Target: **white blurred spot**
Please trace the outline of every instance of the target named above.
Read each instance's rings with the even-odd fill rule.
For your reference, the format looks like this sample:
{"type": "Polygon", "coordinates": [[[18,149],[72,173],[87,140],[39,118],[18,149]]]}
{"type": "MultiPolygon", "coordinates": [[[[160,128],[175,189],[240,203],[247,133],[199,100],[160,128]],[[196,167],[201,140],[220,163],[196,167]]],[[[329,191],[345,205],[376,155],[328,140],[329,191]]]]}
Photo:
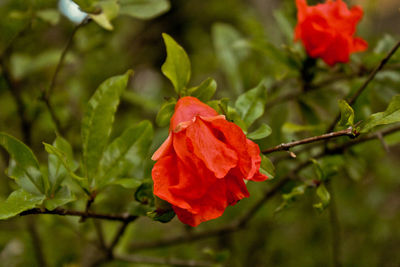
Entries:
{"type": "Polygon", "coordinates": [[[78,24],[82,22],[85,18],[87,14],[87,13],[81,11],[76,3],[71,0],[59,0],[59,4],[58,6],[61,13],[73,22],[78,24]]]}

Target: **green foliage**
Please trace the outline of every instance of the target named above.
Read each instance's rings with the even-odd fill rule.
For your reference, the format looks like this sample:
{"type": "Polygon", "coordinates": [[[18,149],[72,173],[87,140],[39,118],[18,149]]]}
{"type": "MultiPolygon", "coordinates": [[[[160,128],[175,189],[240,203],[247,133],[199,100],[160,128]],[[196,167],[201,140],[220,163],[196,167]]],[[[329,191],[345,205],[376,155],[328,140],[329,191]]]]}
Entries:
{"type": "Polygon", "coordinates": [[[363,122],[359,125],[358,130],[359,132],[364,133],[368,132],[374,128],[375,127],[381,125],[391,124],[393,123],[400,122],[400,95],[395,95],[392,99],[389,104],[389,105],[385,111],[373,114],[363,122]]]}
{"type": "Polygon", "coordinates": [[[269,136],[272,132],[272,131],[271,127],[266,124],[262,123],[259,128],[256,130],[252,132],[247,134],[247,137],[251,139],[256,140],[264,138],[269,136]]]}
{"type": "Polygon", "coordinates": [[[176,92],[179,96],[185,95],[186,93],[185,89],[190,79],[191,74],[191,70],[190,61],[185,51],[172,37],[167,34],[163,33],[163,37],[167,52],[167,57],[165,62],[162,66],[162,71],[165,76],[170,80],[173,85],[176,92]]]}
{"type": "Polygon", "coordinates": [[[100,160],[107,145],[109,136],[110,136],[115,113],[122,93],[126,88],[129,77],[132,72],[129,70],[126,74],[110,78],[102,83],[90,100],[82,121],[82,133],[83,153],[84,175],[89,179],[89,183],[98,178],[96,176],[100,160]]]}
{"type": "Polygon", "coordinates": [[[120,0],[119,2],[121,7],[120,14],[128,15],[140,19],[151,19],[164,13],[170,9],[170,5],[168,0],[120,0]]]}
{"type": "Polygon", "coordinates": [[[324,184],[320,184],[317,189],[316,192],[316,193],[319,198],[321,202],[319,202],[313,205],[313,207],[320,211],[322,211],[329,205],[330,201],[330,194],[328,190],[326,188],[324,184]]]}
{"type": "Polygon", "coordinates": [[[256,87],[246,92],[238,97],[235,103],[235,107],[241,117],[248,127],[252,125],[254,121],[263,115],[265,107],[266,99],[266,94],[264,85],[264,81],[261,81],[256,87]]]}
{"type": "Polygon", "coordinates": [[[33,208],[42,203],[45,197],[44,195],[31,194],[22,189],[20,189],[10,194],[6,201],[2,202],[0,206],[0,220],[8,219],[17,215],[22,212],[33,208]]]}
{"type": "Polygon", "coordinates": [[[208,101],[212,98],[215,93],[217,88],[217,84],[215,80],[211,78],[207,78],[209,79],[204,80],[199,86],[188,89],[188,94],[199,99],[200,100],[204,102],[208,101]]]}
{"type": "Polygon", "coordinates": [[[270,159],[264,155],[261,155],[261,160],[262,158],[260,172],[268,176],[269,179],[273,179],[275,176],[275,167],[270,159]]]}
{"type": "Polygon", "coordinates": [[[156,122],[159,127],[164,127],[168,125],[172,116],[173,115],[176,102],[176,100],[177,99],[173,98],[163,104],[157,114],[156,118],[156,122]]]}
{"type": "Polygon", "coordinates": [[[352,107],[344,100],[340,100],[338,101],[341,114],[341,117],[339,122],[339,126],[345,126],[343,127],[349,126],[353,126],[354,124],[354,111],[352,107]]]}
{"type": "Polygon", "coordinates": [[[32,151],[24,144],[15,138],[5,133],[0,133],[0,145],[6,149],[6,150],[11,156],[13,160],[10,163],[7,173],[8,176],[12,178],[26,191],[30,193],[35,194],[43,195],[46,193],[48,186],[48,181],[45,180],[40,170],[38,161],[32,151]]]}

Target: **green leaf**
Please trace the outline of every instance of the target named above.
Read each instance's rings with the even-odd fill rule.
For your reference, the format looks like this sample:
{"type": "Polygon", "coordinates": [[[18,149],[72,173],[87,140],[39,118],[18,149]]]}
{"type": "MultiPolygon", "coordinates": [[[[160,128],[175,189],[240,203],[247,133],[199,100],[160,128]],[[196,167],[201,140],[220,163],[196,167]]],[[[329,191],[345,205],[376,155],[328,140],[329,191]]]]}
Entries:
{"type": "Polygon", "coordinates": [[[282,195],[283,201],[280,206],[277,207],[274,212],[279,212],[289,206],[289,204],[293,202],[295,199],[295,198],[304,194],[308,186],[305,184],[301,184],[301,185],[294,187],[289,193],[285,194],[282,195]]]}
{"type": "Polygon", "coordinates": [[[217,84],[215,80],[211,78],[208,78],[199,85],[199,86],[191,88],[188,91],[189,95],[193,96],[204,102],[208,101],[212,98],[215,93],[217,88],[217,84]]]}
{"type": "Polygon", "coordinates": [[[99,5],[101,9],[101,13],[99,14],[89,14],[90,17],[98,24],[102,27],[107,30],[113,30],[113,26],[111,22],[114,18],[118,16],[118,14],[120,7],[117,1],[118,0],[108,0],[106,1],[99,1],[98,4],[99,5]]]}
{"type": "Polygon", "coordinates": [[[89,13],[99,13],[101,10],[101,8],[96,5],[99,1],[100,0],[73,0],[79,7],[82,11],[89,13]]]}
{"type": "Polygon", "coordinates": [[[53,154],[49,154],[48,159],[48,171],[51,193],[54,194],[59,188],[63,180],[64,180],[68,173],[67,169],[65,167],[63,161],[67,162],[66,165],[70,166],[71,171],[75,171],[78,166],[74,166],[73,152],[71,146],[68,141],[61,137],[62,136],[57,136],[54,142],[53,141],[53,146],[59,150],[65,160],[62,161],[57,155],[53,154]]]}
{"type": "Polygon", "coordinates": [[[132,169],[132,167],[141,164],[148,154],[149,149],[153,138],[153,127],[149,121],[143,121],[136,125],[128,128],[108,146],[104,153],[103,158],[101,159],[99,172],[95,178],[96,187],[100,188],[123,175],[124,175],[127,169],[132,169]]]}
{"type": "Polygon", "coordinates": [[[395,95],[392,99],[389,104],[388,108],[383,112],[381,112],[373,114],[362,123],[360,125],[358,128],[358,132],[364,133],[368,132],[375,127],[380,125],[384,125],[393,123],[400,122],[400,95],[395,95]]]}
{"type": "Polygon", "coordinates": [[[236,93],[242,92],[243,88],[241,75],[239,67],[240,62],[245,55],[247,51],[243,49],[239,50],[235,48],[235,44],[242,40],[242,36],[235,28],[228,24],[222,23],[217,23],[212,26],[212,37],[215,51],[218,61],[226,75],[232,87],[236,93]]]}
{"type": "Polygon", "coordinates": [[[267,156],[263,155],[261,155],[261,159],[262,159],[260,168],[260,172],[265,175],[267,175],[269,179],[270,179],[274,178],[275,174],[275,167],[272,162],[267,156]]]}
{"type": "Polygon", "coordinates": [[[71,192],[68,187],[64,186],[59,190],[52,196],[44,201],[44,206],[49,210],[53,210],[58,207],[62,206],[68,203],[76,200],[76,198],[71,192]]]}
{"type": "Polygon", "coordinates": [[[151,206],[154,205],[153,186],[153,185],[150,181],[146,181],[142,183],[136,191],[134,196],[136,200],[137,201],[142,204],[146,205],[150,204],[151,206]]]}
{"type": "Polygon", "coordinates": [[[151,19],[162,14],[166,12],[170,9],[170,4],[168,0],[120,0],[119,2],[121,7],[120,14],[128,15],[140,19],[151,19]]]}
{"type": "Polygon", "coordinates": [[[104,150],[107,145],[112,128],[115,113],[122,93],[125,89],[132,71],[129,71],[122,75],[111,77],[101,84],[89,101],[88,106],[82,120],[83,161],[86,176],[91,181],[97,173],[98,166],[104,150]]]}
{"type": "Polygon", "coordinates": [[[110,183],[111,184],[119,185],[127,189],[137,189],[142,183],[142,181],[137,178],[121,178],[115,180],[110,183]]]}
{"type": "Polygon", "coordinates": [[[160,221],[158,222],[166,223],[170,221],[175,217],[175,212],[172,210],[164,211],[154,210],[156,211],[146,213],[148,214],[146,215],[151,218],[155,221],[160,221]]]}
{"type": "Polygon", "coordinates": [[[292,42],[293,38],[293,34],[294,30],[293,27],[288,18],[284,13],[283,10],[276,10],[273,14],[274,17],[280,30],[285,36],[289,42],[292,42]]]}
{"type": "Polygon", "coordinates": [[[266,101],[266,96],[264,84],[264,81],[261,81],[256,87],[250,90],[239,96],[235,104],[235,107],[241,117],[249,128],[254,122],[254,121],[263,115],[266,101]]]}
{"type": "Polygon", "coordinates": [[[43,142],[45,149],[48,153],[56,156],[60,161],[68,172],[68,173],[72,178],[76,180],[85,188],[87,188],[87,178],[84,178],[79,176],[74,173],[76,166],[73,162],[70,161],[65,153],[59,149],[49,144],[43,142]]]}
{"type": "Polygon", "coordinates": [[[52,25],[57,25],[60,19],[60,14],[58,10],[54,9],[43,9],[45,10],[41,10],[37,11],[36,16],[40,18],[42,20],[52,25]]]}
{"type": "Polygon", "coordinates": [[[341,117],[339,122],[339,126],[353,126],[354,124],[354,111],[352,107],[344,100],[340,100],[338,101],[341,114],[341,117]]]}
{"type": "Polygon", "coordinates": [[[162,66],[162,71],[165,76],[170,80],[179,96],[182,96],[187,85],[190,79],[191,73],[191,66],[190,61],[185,51],[172,37],[164,33],[162,34],[167,52],[167,57],[165,62],[162,66]]]}
{"type": "Polygon", "coordinates": [[[163,104],[157,114],[156,119],[156,123],[159,127],[163,127],[167,126],[170,122],[170,120],[174,112],[175,107],[176,103],[176,99],[174,97],[163,104]]]}
{"type": "Polygon", "coordinates": [[[264,123],[262,124],[261,124],[259,128],[256,130],[248,134],[247,133],[247,138],[251,139],[256,140],[264,138],[268,136],[272,133],[272,131],[271,127],[264,123]]]}
{"type": "Polygon", "coordinates": [[[34,208],[42,203],[45,197],[44,195],[35,195],[27,192],[20,188],[19,190],[12,192],[6,200],[0,204],[0,220],[8,219],[17,215],[24,211],[34,208]]]}
{"type": "Polygon", "coordinates": [[[317,189],[316,192],[317,196],[320,198],[321,202],[315,204],[312,206],[320,211],[322,211],[329,205],[330,201],[330,194],[328,190],[326,188],[324,184],[320,184],[317,189]]]}
{"type": "Polygon", "coordinates": [[[0,143],[10,155],[13,160],[10,161],[10,165],[8,169],[7,174],[16,181],[18,185],[19,185],[29,193],[38,194],[46,194],[46,182],[44,179],[40,170],[39,164],[35,156],[31,150],[26,145],[15,138],[5,133],[0,132],[0,143]]]}

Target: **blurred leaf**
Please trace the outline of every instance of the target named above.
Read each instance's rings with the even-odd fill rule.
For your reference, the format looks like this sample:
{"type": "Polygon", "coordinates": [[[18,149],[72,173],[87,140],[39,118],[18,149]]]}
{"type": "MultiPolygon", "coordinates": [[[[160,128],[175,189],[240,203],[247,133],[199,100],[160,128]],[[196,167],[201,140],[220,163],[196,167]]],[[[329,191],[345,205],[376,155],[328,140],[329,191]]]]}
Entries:
{"type": "Polygon", "coordinates": [[[316,192],[317,196],[320,198],[321,202],[314,204],[313,207],[320,211],[322,211],[329,205],[330,201],[330,194],[328,190],[326,188],[324,184],[320,184],[317,189],[316,192]]]}
{"type": "Polygon", "coordinates": [[[291,43],[294,37],[294,29],[292,25],[288,19],[285,15],[282,10],[277,10],[273,12],[273,15],[277,23],[280,30],[285,36],[288,42],[291,43]]]}
{"type": "Polygon", "coordinates": [[[301,195],[305,195],[304,194],[308,186],[305,184],[301,184],[301,185],[294,187],[290,192],[286,194],[282,194],[283,201],[280,206],[277,207],[274,212],[279,212],[286,208],[289,204],[295,200],[295,198],[301,195]]]}
{"type": "MultiPolygon", "coordinates": [[[[68,157],[64,152],[57,148],[49,144],[43,142],[45,149],[48,153],[56,156],[60,161],[68,172],[69,175],[76,180],[82,185],[85,185],[87,182],[87,178],[84,178],[77,175],[74,172],[76,168],[76,165],[68,159],[68,157]]],[[[88,186],[84,186],[85,189],[88,186]]]]}
{"type": "Polygon", "coordinates": [[[101,8],[101,13],[99,14],[89,14],[90,17],[103,28],[109,30],[113,30],[113,26],[111,22],[114,18],[118,16],[118,14],[120,7],[117,0],[107,0],[103,1],[99,1],[98,4],[101,8]]]}
{"type": "MultiPolygon", "coordinates": [[[[68,172],[63,163],[59,158],[59,157],[54,154],[49,154],[48,159],[48,170],[51,193],[53,194],[57,192],[62,182],[65,178],[67,176],[68,172]]],[[[78,166],[74,166],[73,152],[71,146],[68,141],[61,137],[62,136],[57,136],[54,142],[53,141],[53,146],[59,150],[62,153],[64,160],[68,166],[71,166],[71,171],[75,171],[78,166]]]]}
{"type": "Polygon", "coordinates": [[[89,13],[96,13],[96,14],[100,12],[102,10],[98,7],[100,6],[95,5],[101,0],[73,0],[79,7],[82,11],[89,13]]]}
{"type": "Polygon", "coordinates": [[[154,205],[153,186],[152,182],[148,181],[146,181],[142,183],[136,191],[134,196],[135,196],[136,201],[145,205],[149,205],[152,206],[154,205]]]}
{"type": "Polygon", "coordinates": [[[217,88],[217,84],[215,80],[211,78],[208,78],[199,85],[199,86],[188,89],[188,94],[195,97],[204,102],[208,101],[212,98],[215,93],[217,88]]]}
{"type": "Polygon", "coordinates": [[[256,140],[264,138],[268,136],[272,133],[272,129],[267,124],[263,123],[262,123],[258,129],[252,132],[247,134],[247,138],[251,139],[256,140]]]}
{"type": "Polygon", "coordinates": [[[124,14],[140,19],[151,19],[162,14],[166,12],[170,9],[170,4],[168,0],[119,0],[120,6],[121,4],[120,14],[124,14]]]}
{"type": "Polygon", "coordinates": [[[41,10],[37,11],[36,15],[41,19],[46,22],[52,25],[57,25],[60,19],[60,13],[55,9],[43,9],[45,10],[41,10]]]}
{"type": "Polygon", "coordinates": [[[17,183],[20,186],[26,191],[30,193],[37,194],[46,194],[46,180],[45,182],[40,169],[39,164],[35,156],[31,150],[26,145],[15,138],[5,133],[0,132],[0,143],[10,155],[13,160],[10,161],[10,165],[8,170],[7,175],[14,179],[17,183]]]}
{"type": "Polygon", "coordinates": [[[254,122],[254,121],[263,115],[266,101],[266,92],[264,85],[264,81],[261,81],[256,87],[250,90],[239,96],[235,103],[235,107],[239,114],[249,128],[254,122]]]}
{"type": "Polygon", "coordinates": [[[83,174],[91,181],[97,173],[98,166],[103,154],[104,150],[107,145],[112,128],[115,113],[122,93],[125,89],[132,71],[129,71],[122,75],[111,77],[101,84],[89,101],[88,105],[83,117],[82,122],[83,159],[85,173],[83,174]]]}
{"type": "Polygon", "coordinates": [[[0,220],[7,219],[17,215],[22,212],[30,209],[34,208],[42,203],[45,197],[44,195],[38,195],[32,194],[27,192],[20,188],[19,190],[12,192],[6,200],[0,204],[0,220]]]}
{"type": "Polygon", "coordinates": [[[119,185],[125,188],[130,189],[135,189],[139,187],[142,183],[142,181],[137,178],[119,178],[121,179],[117,179],[109,183],[112,184],[119,185]]]}
{"type": "Polygon", "coordinates": [[[260,172],[265,175],[267,175],[269,179],[273,179],[275,176],[275,167],[270,159],[266,156],[261,154],[261,161],[260,172]]]}
{"type": "Polygon", "coordinates": [[[228,80],[236,93],[242,92],[243,88],[241,74],[239,69],[239,65],[240,61],[244,54],[243,51],[244,51],[242,46],[242,51],[237,51],[234,46],[237,42],[241,40],[242,38],[241,34],[232,26],[228,24],[222,23],[215,23],[212,27],[212,36],[215,52],[221,67],[227,76],[228,80]]]}
{"type": "Polygon", "coordinates": [[[381,125],[392,124],[390,123],[400,122],[400,95],[395,95],[392,99],[389,104],[387,109],[383,112],[381,112],[373,114],[358,126],[358,131],[362,133],[366,133],[368,132],[375,127],[381,125]]]}
{"type": "Polygon", "coordinates": [[[294,133],[308,131],[314,131],[322,129],[324,126],[323,124],[315,125],[301,125],[289,122],[285,122],[282,127],[282,131],[286,133],[294,133]]]}
{"type": "Polygon", "coordinates": [[[131,167],[142,162],[147,155],[153,138],[153,127],[149,121],[143,121],[136,125],[128,128],[107,147],[100,162],[100,166],[99,172],[95,177],[95,181],[97,188],[100,188],[123,175],[127,168],[127,165],[131,167]]]}
{"type": "Polygon", "coordinates": [[[170,120],[174,112],[175,107],[176,103],[176,99],[174,97],[163,104],[157,114],[156,119],[156,124],[160,127],[164,127],[170,124],[170,120]]]}
{"type": "Polygon", "coordinates": [[[55,195],[48,198],[44,201],[44,206],[49,210],[53,210],[56,208],[66,204],[75,200],[76,200],[75,196],[72,194],[68,187],[64,186],[62,188],[55,193],[55,195]]]}
{"type": "Polygon", "coordinates": [[[323,169],[322,168],[320,164],[317,160],[313,159],[310,160],[312,161],[314,168],[314,170],[317,176],[318,180],[322,181],[326,179],[326,176],[323,169]]]}
{"type": "Polygon", "coordinates": [[[165,76],[170,80],[179,96],[182,96],[187,85],[190,79],[191,73],[191,66],[190,61],[185,51],[172,37],[165,33],[162,34],[166,48],[167,53],[167,57],[165,62],[162,66],[162,71],[165,76]]]}
{"type": "Polygon", "coordinates": [[[338,101],[341,114],[341,117],[339,122],[339,126],[353,126],[354,124],[354,111],[352,107],[344,100],[340,100],[338,101]]]}

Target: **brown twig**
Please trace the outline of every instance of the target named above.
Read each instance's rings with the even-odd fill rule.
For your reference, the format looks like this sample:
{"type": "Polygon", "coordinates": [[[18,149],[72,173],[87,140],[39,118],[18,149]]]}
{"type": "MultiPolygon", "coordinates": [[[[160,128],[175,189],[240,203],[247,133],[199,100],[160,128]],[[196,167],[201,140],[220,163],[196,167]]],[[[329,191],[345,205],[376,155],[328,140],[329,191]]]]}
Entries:
{"type": "Polygon", "coordinates": [[[50,211],[50,210],[45,209],[43,210],[38,208],[34,208],[20,213],[20,217],[21,216],[36,214],[49,214],[63,216],[72,216],[89,218],[93,218],[114,221],[132,221],[136,219],[138,217],[133,215],[125,214],[109,214],[99,213],[80,211],[61,209],[63,208],[58,208],[50,211]]]}
{"type": "MultiPolygon", "coordinates": [[[[389,52],[379,63],[369,75],[365,81],[351,97],[348,97],[347,101],[351,107],[355,102],[356,102],[359,96],[360,96],[370,83],[375,77],[378,72],[383,69],[383,68],[387,63],[390,59],[396,52],[400,46],[400,42],[399,40],[389,52]]],[[[335,119],[330,126],[327,131],[329,132],[333,130],[340,119],[340,114],[338,114],[335,118],[335,119]]]]}
{"type": "Polygon", "coordinates": [[[352,128],[350,126],[350,128],[343,130],[329,133],[318,136],[311,137],[300,140],[287,143],[283,143],[279,145],[266,149],[262,151],[263,154],[267,154],[278,151],[288,150],[293,147],[300,145],[317,142],[320,141],[334,138],[342,136],[345,136],[356,137],[356,134],[354,133],[352,128]]]}

